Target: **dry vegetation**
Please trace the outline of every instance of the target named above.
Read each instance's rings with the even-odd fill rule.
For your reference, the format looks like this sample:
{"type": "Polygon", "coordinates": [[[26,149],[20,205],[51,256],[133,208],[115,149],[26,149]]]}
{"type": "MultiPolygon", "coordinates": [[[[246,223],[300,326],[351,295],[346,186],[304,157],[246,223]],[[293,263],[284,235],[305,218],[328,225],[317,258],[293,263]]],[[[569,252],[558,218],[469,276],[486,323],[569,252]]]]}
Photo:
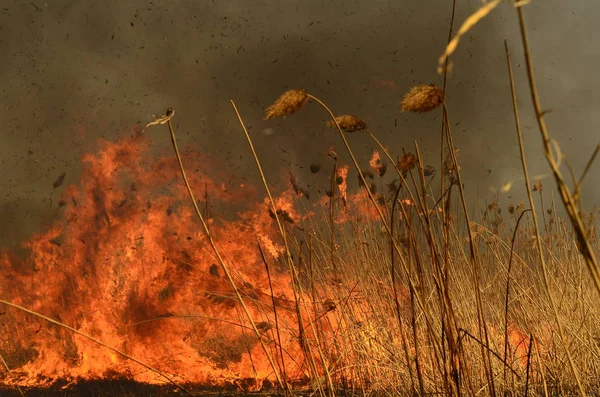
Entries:
{"type": "MultiPolygon", "coordinates": [[[[278,220],[289,255],[283,261],[294,275],[299,329],[276,328],[272,331],[295,335],[303,346],[310,378],[322,394],[331,394],[338,386],[367,393],[469,395],[555,395],[597,393],[600,387],[600,309],[597,289],[590,276],[570,219],[557,217],[555,202],[544,202],[541,181],[529,188],[530,209],[522,202],[502,207],[494,201],[478,212],[476,222],[468,219],[449,123],[445,123],[446,156],[442,158],[440,175],[424,165],[418,147],[395,160],[380,146],[399,183],[389,185],[378,170],[387,163],[379,160],[371,173],[361,168],[344,136],[344,131],[362,130],[379,144],[362,120],[351,116],[332,117],[328,125],[337,129],[356,168],[363,191],[362,200],[350,206],[340,197],[343,192],[332,184],[345,182],[332,177],[329,205],[322,213],[295,226],[286,225],[280,214],[278,220]],[[436,177],[443,181],[435,190],[430,186],[436,177]],[[344,213],[345,223],[335,222],[337,213],[344,213]],[[539,225],[532,215],[535,210],[541,218],[539,225]]],[[[600,243],[596,234],[597,214],[580,212],[587,242],[597,254],[600,243]]],[[[406,95],[412,109],[430,110],[430,95],[413,95],[422,85],[406,95]]],[[[307,93],[308,97],[329,110],[320,100],[307,93]]],[[[275,369],[285,375],[285,368],[279,364],[275,369]]],[[[280,99],[269,109],[275,113],[280,99]]]]}
{"type": "MultiPolygon", "coordinates": [[[[266,110],[266,118],[290,115],[316,102],[331,116],[328,125],[337,131],[363,187],[362,201],[348,206],[339,188],[337,155],[332,153],[332,174],[329,201],[320,214],[293,225],[275,203],[240,114],[232,103],[248,140],[270,200],[270,210],[279,229],[285,252],[280,261],[291,272],[298,322],[292,326],[278,322],[276,309],[264,308],[266,322],[253,319],[246,307],[253,301],[239,291],[227,261],[222,260],[199,208],[195,210],[250,325],[271,363],[276,381],[284,392],[291,390],[278,340],[291,335],[298,340],[304,354],[305,370],[313,388],[321,395],[333,395],[341,388],[361,394],[444,395],[531,395],[598,394],[600,387],[600,319],[599,290],[595,277],[600,241],[595,231],[596,216],[581,209],[560,176],[555,177],[570,217],[559,218],[555,202],[544,202],[541,183],[529,188],[528,204],[515,203],[503,208],[495,201],[479,211],[475,220],[469,219],[443,89],[431,84],[412,88],[402,103],[402,110],[428,112],[436,108],[444,114],[439,173],[424,164],[417,145],[398,159],[393,159],[362,120],[353,116],[335,116],[322,101],[303,90],[289,90],[266,110]],[[380,161],[378,173],[364,173],[345,137],[345,132],[359,131],[378,145],[385,161],[380,161]],[[398,182],[389,185],[383,178],[385,163],[398,182]],[[345,222],[335,221],[344,212],[345,222]]],[[[175,144],[175,133],[170,122],[173,110],[153,124],[167,124],[175,144]]],[[[547,139],[541,112],[537,111],[542,136],[547,139]]],[[[536,102],[535,81],[530,73],[531,93],[536,102]]],[[[191,187],[187,184],[192,201],[196,205],[191,187]]],[[[523,29],[524,45],[528,56],[526,37],[523,29]]],[[[580,190],[580,180],[573,190],[580,190]]]]}
{"type": "MultiPolygon", "coordinates": [[[[432,169],[425,166],[415,142],[415,154],[405,153],[396,163],[367,127],[365,122],[354,116],[336,116],[322,101],[303,90],[289,90],[268,108],[266,119],[298,112],[310,99],[323,107],[330,116],[329,126],[336,128],[364,187],[366,206],[359,206],[349,222],[340,225],[335,222],[336,211],[352,211],[336,195],[337,156],[335,152],[328,212],[292,233],[278,216],[276,220],[286,247],[286,264],[293,276],[299,330],[294,332],[303,348],[311,379],[321,394],[332,394],[336,387],[404,394],[498,395],[515,394],[595,394],[599,391],[600,348],[598,263],[596,257],[599,245],[594,227],[598,219],[591,213],[585,216],[577,197],[584,174],[574,185],[574,195],[566,185],[549,147],[550,140],[539,104],[522,9],[517,7],[532,99],[549,162],[569,219],[557,218],[555,205],[542,202],[542,183],[530,184],[521,134],[510,56],[506,51],[517,133],[530,206],[509,204],[505,217],[497,202],[489,204],[476,222],[469,219],[443,90],[433,84],[413,87],[402,101],[402,111],[428,112],[443,104],[442,158],[439,191],[431,189],[432,169]],[[379,194],[374,175],[361,169],[343,132],[363,130],[376,142],[396,171],[401,184],[379,194]],[[533,192],[541,193],[537,204],[533,192]]],[[[497,0],[475,14],[458,30],[461,34],[498,4],[497,0]]],[[[244,122],[232,102],[257,162],[275,214],[276,209],[244,122]]],[[[458,34],[445,54],[450,55],[458,43],[458,34]]],[[[281,365],[273,370],[284,374],[285,368],[281,365]]]]}

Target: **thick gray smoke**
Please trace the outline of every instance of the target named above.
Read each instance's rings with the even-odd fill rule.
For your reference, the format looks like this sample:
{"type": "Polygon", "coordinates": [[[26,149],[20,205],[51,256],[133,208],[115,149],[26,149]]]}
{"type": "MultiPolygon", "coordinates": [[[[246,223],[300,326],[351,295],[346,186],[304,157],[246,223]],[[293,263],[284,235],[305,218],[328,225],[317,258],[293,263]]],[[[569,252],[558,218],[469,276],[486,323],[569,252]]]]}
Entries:
{"type": "MultiPolygon", "coordinates": [[[[422,115],[400,113],[399,102],[405,92],[416,83],[441,82],[435,67],[447,41],[452,1],[428,0],[418,2],[401,0],[267,1],[258,0],[166,1],[113,0],[77,2],[67,0],[31,1],[4,0],[0,8],[0,76],[3,82],[0,94],[0,141],[2,145],[0,215],[0,246],[13,245],[59,216],[56,203],[64,185],[53,191],[53,183],[61,173],[66,172],[65,184],[76,182],[82,153],[93,150],[97,138],[116,139],[127,133],[127,126],[146,123],[169,107],[176,108],[176,122],[182,144],[222,156],[244,177],[254,181],[256,173],[245,141],[228,100],[234,98],[249,126],[270,180],[279,182],[282,168],[289,167],[306,184],[325,183],[325,177],[313,179],[307,169],[311,163],[329,164],[324,154],[332,143],[340,154],[344,152],[334,132],[323,126],[326,114],[314,104],[285,120],[262,121],[263,109],[288,88],[304,88],[323,99],[338,114],[353,114],[365,120],[373,132],[398,155],[403,147],[412,152],[416,139],[429,164],[439,167],[440,111],[422,115]]],[[[449,109],[456,145],[460,147],[463,174],[470,200],[489,198],[492,190],[514,179],[516,187],[503,198],[517,202],[524,199],[504,53],[503,40],[507,39],[514,58],[525,137],[532,174],[547,173],[528,95],[515,10],[507,1],[466,35],[452,59],[454,66],[448,82],[449,109]]],[[[580,171],[600,137],[593,115],[600,104],[597,70],[600,53],[596,38],[600,33],[600,5],[590,1],[533,0],[526,9],[539,85],[551,132],[575,170],[580,171]]],[[[583,199],[590,208],[600,197],[597,181],[599,162],[592,168],[583,199]]],[[[458,0],[455,29],[482,3],[476,0],[458,0]]],[[[375,146],[362,134],[349,137],[365,164],[375,146]]],[[[157,148],[167,153],[170,143],[164,127],[149,130],[157,148]]],[[[544,181],[549,189],[554,183],[549,178],[544,181]]]]}

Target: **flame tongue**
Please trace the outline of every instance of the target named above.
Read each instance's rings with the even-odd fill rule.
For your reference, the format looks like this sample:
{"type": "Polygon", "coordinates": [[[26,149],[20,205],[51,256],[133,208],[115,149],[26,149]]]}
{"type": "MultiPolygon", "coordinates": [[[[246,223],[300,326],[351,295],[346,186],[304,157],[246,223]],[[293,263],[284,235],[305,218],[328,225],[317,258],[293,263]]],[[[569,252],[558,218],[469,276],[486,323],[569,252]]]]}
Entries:
{"type": "MultiPolygon", "coordinates": [[[[64,195],[64,220],[25,244],[31,251],[31,257],[24,262],[4,253],[0,258],[4,276],[0,288],[3,297],[70,326],[168,374],[176,374],[183,381],[215,385],[243,377],[272,377],[272,372],[255,335],[245,327],[231,326],[246,322],[195,218],[180,180],[175,158],[161,158],[151,164],[147,161],[149,144],[137,138],[105,144],[99,154],[86,156],[80,188],[68,187],[64,195]]],[[[0,343],[0,351],[13,371],[13,382],[25,385],[43,385],[58,379],[103,378],[116,374],[144,382],[161,383],[165,380],[114,352],[72,332],[18,311],[10,310],[3,315],[3,337],[0,343]]],[[[184,163],[191,169],[191,185],[207,189],[210,203],[240,212],[236,220],[224,221],[210,220],[211,232],[232,268],[239,287],[254,302],[250,307],[253,318],[267,329],[271,321],[262,305],[271,305],[268,282],[256,245],[259,240],[272,256],[282,253],[271,219],[263,205],[248,209],[242,200],[255,195],[250,188],[225,189],[210,177],[220,166],[196,154],[185,156],[184,163]]],[[[287,273],[274,272],[275,294],[285,301],[290,293],[287,273]]],[[[289,196],[278,198],[278,204],[295,217],[289,196]]],[[[292,313],[282,309],[279,314],[293,322],[292,313]]],[[[289,346],[290,353],[297,347],[289,346]]]]}

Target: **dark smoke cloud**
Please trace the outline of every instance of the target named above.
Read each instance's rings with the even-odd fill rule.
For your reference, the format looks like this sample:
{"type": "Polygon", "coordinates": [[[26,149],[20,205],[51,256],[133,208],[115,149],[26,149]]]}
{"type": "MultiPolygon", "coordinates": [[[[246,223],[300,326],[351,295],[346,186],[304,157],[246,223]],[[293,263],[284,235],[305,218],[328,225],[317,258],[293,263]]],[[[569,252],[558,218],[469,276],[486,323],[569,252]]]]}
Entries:
{"type": "MultiPolygon", "coordinates": [[[[0,8],[0,75],[4,84],[0,92],[0,138],[3,150],[0,177],[3,233],[2,245],[22,238],[56,215],[56,200],[63,186],[52,192],[52,182],[63,172],[67,172],[65,184],[76,182],[81,154],[94,149],[96,138],[116,139],[127,133],[127,126],[145,123],[171,105],[176,109],[176,124],[183,144],[223,156],[244,177],[255,181],[253,162],[228,100],[235,99],[255,139],[256,146],[272,181],[280,181],[283,167],[290,167],[306,184],[325,183],[311,178],[307,166],[313,162],[328,163],[324,153],[332,143],[340,154],[344,153],[335,134],[322,125],[327,115],[314,105],[284,120],[262,121],[263,109],[287,88],[304,88],[326,101],[337,114],[353,114],[366,120],[370,128],[397,154],[404,147],[411,151],[416,139],[429,164],[438,165],[440,112],[423,115],[402,114],[399,110],[400,97],[414,84],[441,81],[435,70],[447,39],[451,1],[303,1],[96,1],[78,2],[57,0],[50,2],[5,1],[0,8]]],[[[515,12],[507,1],[466,35],[453,58],[454,67],[449,79],[449,105],[456,144],[461,148],[462,169],[471,199],[490,196],[490,186],[498,187],[515,179],[514,200],[521,201],[523,192],[503,46],[505,37],[513,53],[525,134],[532,174],[547,173],[527,91],[515,12]]],[[[600,53],[594,39],[599,33],[600,6],[586,1],[533,0],[526,8],[539,84],[545,107],[553,110],[547,117],[552,132],[576,170],[581,170],[599,137],[594,121],[595,110],[600,102],[598,82],[594,78],[600,53]]],[[[596,163],[583,196],[587,206],[598,203],[600,188],[592,180],[600,171],[596,163]]],[[[375,146],[362,135],[352,135],[351,140],[364,162],[375,146]]],[[[482,3],[459,0],[455,28],[482,3]]],[[[163,127],[149,130],[158,150],[168,154],[169,142],[163,127]]]]}

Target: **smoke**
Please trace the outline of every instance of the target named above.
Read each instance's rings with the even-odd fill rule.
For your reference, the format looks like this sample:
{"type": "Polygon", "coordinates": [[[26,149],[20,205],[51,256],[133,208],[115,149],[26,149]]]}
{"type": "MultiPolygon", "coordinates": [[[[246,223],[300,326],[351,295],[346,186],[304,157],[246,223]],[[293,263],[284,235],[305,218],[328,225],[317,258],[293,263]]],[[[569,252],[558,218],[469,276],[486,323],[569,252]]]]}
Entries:
{"type": "MultiPolygon", "coordinates": [[[[5,56],[0,68],[3,85],[0,95],[0,139],[4,148],[0,176],[2,223],[13,220],[15,234],[2,234],[1,244],[40,228],[40,214],[55,214],[56,200],[63,187],[53,193],[52,182],[63,172],[67,172],[66,184],[77,180],[81,154],[94,149],[97,138],[118,139],[134,124],[144,124],[169,107],[176,108],[176,125],[183,145],[221,156],[244,179],[256,181],[253,161],[228,99],[235,99],[253,136],[269,180],[279,183],[282,168],[289,167],[308,185],[321,184],[326,189],[325,175],[321,179],[311,176],[307,167],[312,163],[329,164],[325,153],[332,144],[343,159],[347,159],[334,132],[323,125],[327,115],[314,104],[284,120],[262,121],[263,109],[287,88],[303,88],[327,102],[336,114],[353,114],[365,120],[373,132],[398,155],[403,147],[412,152],[416,140],[428,163],[438,167],[440,123],[438,111],[425,115],[402,114],[398,107],[403,94],[414,84],[441,81],[435,67],[447,40],[452,1],[429,0],[424,2],[347,0],[334,2],[306,1],[208,1],[146,2],[129,0],[77,2],[65,0],[24,2],[13,0],[0,9],[0,50],[5,56]]],[[[502,40],[507,39],[513,56],[526,145],[532,174],[547,173],[528,95],[515,11],[507,1],[467,34],[452,57],[453,69],[448,82],[449,108],[455,142],[461,149],[462,171],[471,201],[491,195],[490,189],[514,181],[515,189],[505,199],[519,201],[524,197],[502,40]]],[[[568,160],[579,173],[599,138],[592,118],[600,100],[598,82],[594,77],[600,50],[592,39],[599,31],[600,6],[581,1],[533,0],[526,8],[538,81],[551,132],[568,160]]],[[[375,145],[359,134],[349,137],[365,166],[375,145]]],[[[596,162],[582,196],[588,207],[598,202],[600,187],[589,182],[600,172],[596,162]]],[[[481,4],[478,0],[458,1],[455,29],[481,4]]],[[[169,140],[163,128],[150,129],[157,151],[169,151],[169,140]]]]}

